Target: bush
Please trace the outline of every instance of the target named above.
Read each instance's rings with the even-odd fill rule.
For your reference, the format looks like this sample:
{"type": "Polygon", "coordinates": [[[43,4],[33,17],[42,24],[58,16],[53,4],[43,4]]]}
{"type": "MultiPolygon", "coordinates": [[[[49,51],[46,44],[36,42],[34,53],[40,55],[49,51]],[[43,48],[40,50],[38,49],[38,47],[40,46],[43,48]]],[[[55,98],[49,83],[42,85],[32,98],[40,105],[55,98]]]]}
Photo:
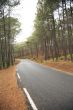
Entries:
{"type": "Polygon", "coordinates": [[[71,61],[69,60],[71,60],[70,55],[69,53],[67,56],[67,60],[71,61]]]}
{"type": "Polygon", "coordinates": [[[62,56],[58,59],[60,60],[64,60],[64,56],[62,56]]]}

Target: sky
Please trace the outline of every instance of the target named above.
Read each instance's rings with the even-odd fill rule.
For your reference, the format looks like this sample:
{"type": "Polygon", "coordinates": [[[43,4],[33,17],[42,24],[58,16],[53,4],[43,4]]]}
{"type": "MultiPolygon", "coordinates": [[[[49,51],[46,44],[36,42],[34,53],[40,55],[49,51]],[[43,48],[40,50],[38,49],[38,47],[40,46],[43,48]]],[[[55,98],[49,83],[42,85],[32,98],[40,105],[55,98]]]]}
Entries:
{"type": "Polygon", "coordinates": [[[15,18],[19,18],[18,19],[21,23],[21,29],[22,29],[20,33],[16,36],[16,42],[21,42],[26,41],[28,37],[32,34],[33,30],[33,26],[36,12],[37,0],[21,0],[21,1],[20,5],[19,5],[14,8],[12,12],[12,16],[17,17],[15,18]]]}

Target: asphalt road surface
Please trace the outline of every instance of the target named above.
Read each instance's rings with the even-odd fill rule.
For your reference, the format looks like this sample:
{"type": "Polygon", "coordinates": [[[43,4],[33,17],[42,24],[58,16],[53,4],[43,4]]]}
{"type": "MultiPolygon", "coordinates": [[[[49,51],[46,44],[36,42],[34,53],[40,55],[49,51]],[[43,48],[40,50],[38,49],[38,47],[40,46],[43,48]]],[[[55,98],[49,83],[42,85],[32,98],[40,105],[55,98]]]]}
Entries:
{"type": "Polygon", "coordinates": [[[21,60],[21,61],[17,66],[17,74],[19,74],[19,79],[21,84],[20,84],[22,88],[26,88],[28,92],[33,100],[35,104],[38,109],[39,110],[73,110],[73,76],[68,75],[63,72],[54,70],[48,67],[46,67],[42,65],[36,63],[32,61],[25,59],[27,60],[21,60]]]}

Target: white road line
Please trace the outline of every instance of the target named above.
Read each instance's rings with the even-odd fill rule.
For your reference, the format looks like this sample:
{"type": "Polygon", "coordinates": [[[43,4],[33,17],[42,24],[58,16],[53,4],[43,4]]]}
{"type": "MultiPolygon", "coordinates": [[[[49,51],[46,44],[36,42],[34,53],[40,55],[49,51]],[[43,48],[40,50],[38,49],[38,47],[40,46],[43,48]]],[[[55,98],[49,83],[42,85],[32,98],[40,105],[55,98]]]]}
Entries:
{"type": "Polygon", "coordinates": [[[18,73],[17,74],[17,75],[20,80],[20,77],[18,73]]]}
{"type": "Polygon", "coordinates": [[[61,72],[65,74],[65,73],[70,76],[73,76],[73,73],[65,71],[52,67],[48,66],[53,70],[61,72]]]}
{"type": "MultiPolygon", "coordinates": [[[[43,67],[50,69],[61,72],[70,76],[73,76],[73,73],[71,72],[64,71],[56,68],[54,67],[49,66],[42,64],[36,62],[34,63],[38,64],[43,67]]],[[[34,62],[33,60],[32,62],[34,62]]]]}
{"type": "Polygon", "coordinates": [[[73,73],[71,72],[64,71],[56,68],[54,67],[49,66],[41,64],[40,65],[46,68],[48,68],[54,70],[58,72],[58,71],[64,73],[62,74],[66,74],[70,76],[73,76],[73,73]]]}
{"type": "Polygon", "coordinates": [[[38,110],[35,104],[29,94],[26,88],[23,88],[24,91],[31,105],[33,109],[34,110],[38,110]]]}

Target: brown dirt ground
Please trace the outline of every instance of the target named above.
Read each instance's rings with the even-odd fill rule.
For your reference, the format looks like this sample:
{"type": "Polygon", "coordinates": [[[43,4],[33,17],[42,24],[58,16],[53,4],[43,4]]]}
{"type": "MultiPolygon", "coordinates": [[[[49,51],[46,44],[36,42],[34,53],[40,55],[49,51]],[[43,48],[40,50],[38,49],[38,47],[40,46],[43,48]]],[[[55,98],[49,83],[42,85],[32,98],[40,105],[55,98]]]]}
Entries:
{"type": "Polygon", "coordinates": [[[44,64],[51,67],[59,69],[63,71],[70,72],[70,73],[68,74],[73,75],[73,62],[67,61],[59,61],[55,62],[51,61],[46,61],[42,64],[44,64]]]}
{"type": "Polygon", "coordinates": [[[15,70],[16,72],[15,67],[16,66],[13,66],[7,69],[1,70],[0,71],[0,110],[27,110],[26,98],[25,97],[22,92],[20,88],[18,88],[16,79],[15,74],[15,70]]]}

